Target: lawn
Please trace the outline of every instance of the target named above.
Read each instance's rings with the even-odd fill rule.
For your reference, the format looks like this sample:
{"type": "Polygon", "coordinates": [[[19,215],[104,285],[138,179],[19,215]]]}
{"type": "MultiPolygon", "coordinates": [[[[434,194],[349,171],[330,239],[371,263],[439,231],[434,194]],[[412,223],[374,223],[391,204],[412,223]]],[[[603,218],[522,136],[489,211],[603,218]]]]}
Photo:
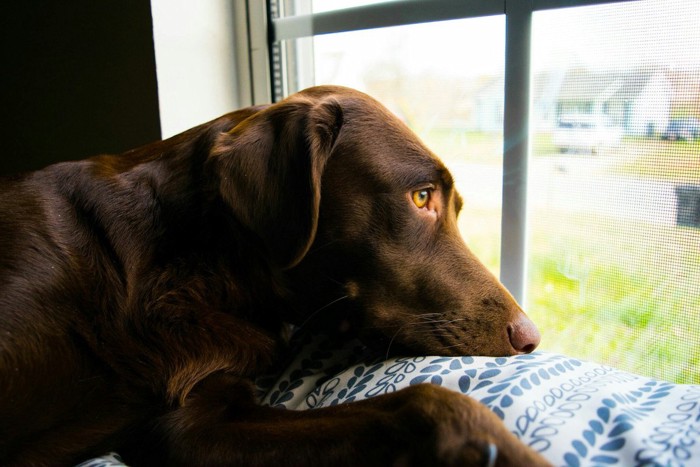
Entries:
{"type": "Polygon", "coordinates": [[[620,155],[620,161],[615,168],[617,172],[626,175],[634,175],[639,177],[673,181],[681,183],[700,183],[700,140],[688,141],[665,141],[660,139],[640,138],[625,138],[619,151],[620,155]]]}
{"type": "Polygon", "coordinates": [[[467,131],[459,129],[442,129],[438,128],[425,132],[419,132],[419,136],[423,139],[432,151],[444,160],[457,160],[463,163],[488,164],[502,164],[502,149],[503,145],[502,134],[471,131],[467,131]]]}
{"type": "Polygon", "coordinates": [[[638,222],[591,222],[591,218],[572,216],[558,216],[556,222],[534,222],[535,228],[531,234],[528,286],[528,312],[543,332],[542,348],[591,360],[601,361],[626,370],[680,383],[700,383],[700,286],[700,230],[670,226],[651,225],[638,222]]]}
{"type": "MultiPolygon", "coordinates": [[[[531,211],[530,219],[528,278],[526,309],[543,333],[541,349],[601,362],[630,371],[674,382],[700,384],[700,236],[700,229],[646,223],[573,212],[531,211]]],[[[609,174],[682,183],[700,182],[700,142],[673,142],[641,138],[625,138],[619,148],[594,156],[594,160],[604,159],[609,174]]],[[[498,274],[500,258],[500,213],[498,209],[467,206],[460,220],[462,232],[471,248],[494,273],[498,274]]],[[[453,133],[446,132],[425,140],[438,154],[447,152],[446,162],[500,165],[500,135],[465,133],[462,140],[453,133]]],[[[532,142],[536,157],[561,157],[548,152],[551,142],[547,135],[536,135],[532,142]]]]}

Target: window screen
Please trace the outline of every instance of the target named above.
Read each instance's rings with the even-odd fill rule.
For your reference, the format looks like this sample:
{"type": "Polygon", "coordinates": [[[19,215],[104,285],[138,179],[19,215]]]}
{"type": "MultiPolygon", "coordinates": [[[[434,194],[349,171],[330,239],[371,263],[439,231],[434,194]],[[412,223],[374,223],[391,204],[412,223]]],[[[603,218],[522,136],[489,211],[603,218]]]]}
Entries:
{"type": "Polygon", "coordinates": [[[532,63],[531,153],[529,183],[528,311],[543,331],[542,348],[603,362],[632,371],[678,382],[700,382],[700,33],[700,3],[680,0],[655,0],[537,12],[533,14],[532,63]]]}

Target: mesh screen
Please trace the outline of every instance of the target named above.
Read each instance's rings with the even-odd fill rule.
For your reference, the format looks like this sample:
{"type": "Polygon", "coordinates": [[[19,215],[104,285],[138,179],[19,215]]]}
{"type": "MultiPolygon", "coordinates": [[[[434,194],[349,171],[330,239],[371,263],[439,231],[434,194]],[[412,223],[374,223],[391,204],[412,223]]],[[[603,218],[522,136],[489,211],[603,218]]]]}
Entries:
{"type": "Polygon", "coordinates": [[[678,382],[700,383],[700,148],[700,3],[680,0],[653,0],[539,12],[533,16],[532,146],[529,179],[529,208],[530,230],[528,280],[528,310],[543,331],[543,348],[607,363],[636,372],[678,382]]]}

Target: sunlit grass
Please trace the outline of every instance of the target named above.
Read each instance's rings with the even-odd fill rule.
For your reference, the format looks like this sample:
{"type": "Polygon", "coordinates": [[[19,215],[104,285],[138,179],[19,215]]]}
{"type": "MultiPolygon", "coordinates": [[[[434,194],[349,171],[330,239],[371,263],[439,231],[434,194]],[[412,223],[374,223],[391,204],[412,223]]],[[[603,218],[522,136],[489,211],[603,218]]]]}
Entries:
{"type": "Polygon", "coordinates": [[[560,219],[561,230],[533,231],[530,252],[528,287],[528,311],[543,333],[542,349],[573,355],[585,359],[603,362],[619,368],[675,382],[700,384],[700,287],[700,230],[629,222],[622,225],[610,223],[591,226],[581,219],[570,216],[560,219]]]}
{"type": "Polygon", "coordinates": [[[613,169],[621,174],[686,183],[691,182],[696,183],[700,182],[700,140],[688,141],[666,141],[654,138],[626,138],[623,145],[618,149],[620,163],[613,169]]]}
{"type": "Polygon", "coordinates": [[[500,212],[494,209],[486,210],[475,208],[471,208],[467,206],[461,214],[459,218],[459,224],[460,230],[465,241],[471,250],[488,269],[498,278],[500,272],[500,239],[501,219],[500,212]]]}
{"type": "Polygon", "coordinates": [[[485,132],[467,131],[460,129],[432,129],[425,131],[418,131],[419,135],[432,151],[444,160],[452,160],[467,163],[494,165],[501,165],[503,147],[502,134],[497,132],[485,132]]]}

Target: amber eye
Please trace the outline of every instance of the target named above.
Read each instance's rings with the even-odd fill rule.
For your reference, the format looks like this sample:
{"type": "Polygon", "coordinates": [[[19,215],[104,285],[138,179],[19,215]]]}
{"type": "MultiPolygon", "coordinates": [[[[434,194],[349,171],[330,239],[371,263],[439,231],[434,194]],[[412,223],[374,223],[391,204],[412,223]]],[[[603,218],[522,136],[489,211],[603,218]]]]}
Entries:
{"type": "Polygon", "coordinates": [[[419,208],[425,207],[430,199],[430,190],[426,189],[422,189],[424,190],[419,190],[412,192],[412,199],[415,205],[419,208]]]}

